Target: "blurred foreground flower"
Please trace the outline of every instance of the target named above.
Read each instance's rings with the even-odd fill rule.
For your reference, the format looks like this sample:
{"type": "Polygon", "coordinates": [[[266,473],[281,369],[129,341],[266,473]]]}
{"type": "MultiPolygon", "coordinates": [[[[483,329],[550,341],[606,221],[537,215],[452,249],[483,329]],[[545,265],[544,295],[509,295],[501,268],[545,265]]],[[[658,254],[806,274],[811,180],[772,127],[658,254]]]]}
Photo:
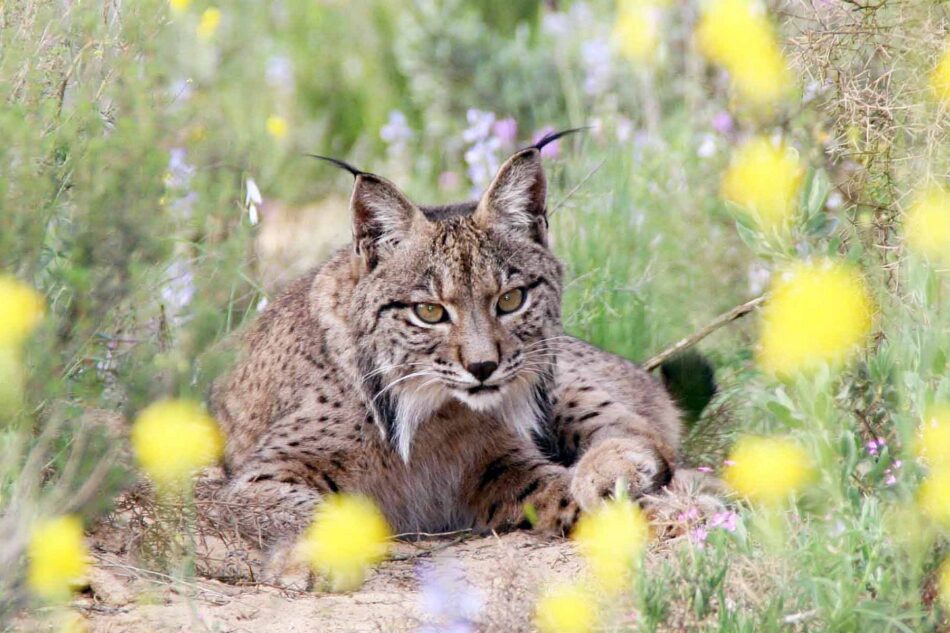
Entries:
{"type": "Polygon", "coordinates": [[[40,598],[52,602],[61,602],[68,599],[73,589],[81,582],[87,567],[87,552],[83,537],[82,523],[77,516],[67,515],[43,521],[35,526],[31,533],[27,553],[29,564],[27,579],[27,586],[40,598]]]}
{"type": "Polygon", "coordinates": [[[934,471],[922,482],[918,491],[918,501],[921,511],[927,516],[945,526],[950,527],[950,468],[943,467],[934,471]]]}
{"type": "Polygon", "coordinates": [[[625,57],[633,61],[644,63],[652,60],[659,43],[658,29],[660,8],[659,3],[653,0],[621,0],[618,7],[617,19],[613,31],[613,40],[618,51],[625,57]]]}
{"type": "Polygon", "coordinates": [[[940,186],[931,186],[918,193],[913,200],[907,212],[904,225],[906,240],[909,247],[928,258],[950,264],[950,190],[940,186]]]}
{"type": "Polygon", "coordinates": [[[945,49],[938,61],[930,76],[930,87],[934,95],[937,100],[945,103],[950,101],[950,41],[948,41],[945,49]]]}
{"type": "Polygon", "coordinates": [[[265,127],[268,134],[276,140],[280,140],[286,137],[288,129],[287,121],[282,117],[278,115],[270,115],[265,122],[265,127]]]}
{"type": "Polygon", "coordinates": [[[169,5],[171,9],[174,13],[182,13],[187,10],[191,3],[191,0],[169,0],[169,5]]]}
{"type": "Polygon", "coordinates": [[[870,297],[863,280],[856,271],[845,265],[823,260],[811,263],[799,263],[784,274],[775,277],[770,292],[770,297],[763,308],[757,361],[763,369],[776,375],[785,376],[808,370],[821,363],[835,364],[847,360],[859,347],[870,331],[872,308],[870,297]]]}
{"type": "Polygon", "coordinates": [[[749,0],[713,0],[704,13],[697,28],[698,46],[709,59],[727,70],[738,93],[753,105],[764,106],[772,104],[788,93],[792,84],[792,78],[785,57],[780,48],[772,26],[766,16],[758,11],[749,0]]]}
{"type": "Polygon", "coordinates": [[[168,400],[151,404],[140,413],[131,431],[131,443],[141,469],[164,491],[180,491],[188,485],[192,476],[200,470],[216,463],[220,458],[223,451],[224,440],[216,422],[197,403],[181,400],[168,400]]]}
{"type": "Polygon", "coordinates": [[[361,584],[368,568],[383,560],[387,555],[391,533],[386,520],[372,501],[362,496],[339,494],[327,497],[318,507],[314,521],[305,533],[301,542],[301,552],[312,568],[329,578],[333,591],[345,591],[355,589],[361,584]]]}
{"type": "Polygon", "coordinates": [[[20,344],[37,326],[44,314],[44,301],[42,296],[29,286],[22,283],[10,275],[0,274],[0,346],[15,346],[20,344]]]}
{"type": "Polygon", "coordinates": [[[804,175],[804,171],[796,151],[782,143],[777,145],[762,136],[751,140],[737,150],[723,178],[721,190],[725,199],[743,208],[756,222],[763,231],[769,232],[787,227],[797,211],[799,193],[804,175]]]}
{"type": "Polygon", "coordinates": [[[925,460],[929,466],[936,468],[950,467],[950,404],[941,404],[926,412],[924,418],[915,447],[916,455],[925,460]]]}
{"type": "Polygon", "coordinates": [[[220,24],[222,15],[220,10],[215,7],[210,7],[202,13],[196,29],[197,36],[201,39],[206,41],[211,39],[215,34],[220,24]]]}
{"type": "Polygon", "coordinates": [[[588,633],[594,630],[597,618],[597,608],[593,597],[587,590],[575,585],[559,585],[546,589],[537,602],[535,617],[535,625],[540,633],[588,633]]]}
{"type": "Polygon", "coordinates": [[[769,437],[747,436],[740,439],[733,448],[724,475],[725,482],[741,495],[755,501],[770,504],[780,502],[799,490],[811,479],[813,473],[810,460],[802,447],[791,439],[780,437],[769,437]]]}
{"type": "Polygon", "coordinates": [[[630,586],[639,557],[649,537],[649,526],[638,505],[627,499],[615,499],[607,502],[592,513],[582,516],[573,533],[573,537],[593,576],[601,587],[612,592],[618,592],[630,586]]]}

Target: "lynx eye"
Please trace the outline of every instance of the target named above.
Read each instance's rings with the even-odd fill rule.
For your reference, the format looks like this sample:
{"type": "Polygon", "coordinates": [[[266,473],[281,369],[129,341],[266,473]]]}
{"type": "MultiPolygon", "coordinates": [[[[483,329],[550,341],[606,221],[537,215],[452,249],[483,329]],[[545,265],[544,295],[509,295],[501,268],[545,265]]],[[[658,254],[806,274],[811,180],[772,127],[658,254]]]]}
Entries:
{"type": "Polygon", "coordinates": [[[497,310],[499,314],[505,314],[513,312],[522,306],[524,302],[526,294],[523,288],[515,288],[504,293],[498,298],[497,305],[497,310]]]}
{"type": "Polygon", "coordinates": [[[447,320],[447,313],[442,305],[430,303],[420,303],[414,305],[413,309],[415,314],[423,321],[430,324],[435,324],[447,320]]]}

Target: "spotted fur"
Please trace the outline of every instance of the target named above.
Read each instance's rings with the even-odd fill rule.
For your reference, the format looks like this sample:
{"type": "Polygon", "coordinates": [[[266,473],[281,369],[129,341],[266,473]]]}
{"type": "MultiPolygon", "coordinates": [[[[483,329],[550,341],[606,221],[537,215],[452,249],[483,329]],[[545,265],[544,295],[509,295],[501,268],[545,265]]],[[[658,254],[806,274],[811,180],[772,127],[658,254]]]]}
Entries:
{"type": "Polygon", "coordinates": [[[233,370],[215,385],[214,410],[227,432],[226,469],[229,480],[223,492],[229,515],[248,535],[266,543],[303,529],[323,495],[340,491],[360,492],[376,500],[396,532],[434,532],[458,529],[497,530],[531,526],[548,532],[567,533],[582,510],[600,502],[622,477],[635,497],[653,492],[670,481],[679,441],[678,413],[664,390],[636,365],[564,334],[561,323],[562,266],[547,247],[546,183],[537,147],[521,151],[508,160],[479,202],[441,207],[416,206],[386,179],[356,170],[352,200],[353,244],[292,285],[267,308],[246,337],[246,353],[233,370]],[[516,288],[527,294],[521,308],[501,315],[496,306],[500,294],[516,288]],[[420,302],[443,305],[449,320],[426,324],[413,310],[420,302]]]}

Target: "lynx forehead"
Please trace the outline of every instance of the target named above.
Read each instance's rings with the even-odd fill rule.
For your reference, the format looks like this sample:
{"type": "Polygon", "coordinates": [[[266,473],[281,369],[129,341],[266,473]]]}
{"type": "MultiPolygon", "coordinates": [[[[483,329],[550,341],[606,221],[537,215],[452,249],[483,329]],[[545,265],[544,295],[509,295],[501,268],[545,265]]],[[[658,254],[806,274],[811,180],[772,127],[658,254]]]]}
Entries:
{"type": "Polygon", "coordinates": [[[479,201],[442,207],[415,205],[389,180],[345,166],[356,176],[352,196],[353,242],[312,273],[301,278],[267,308],[246,337],[246,353],[230,374],[215,384],[214,407],[228,434],[226,461],[229,482],[222,493],[229,509],[223,520],[236,523],[244,534],[267,543],[305,527],[322,496],[346,490],[372,496],[397,531],[496,530],[526,526],[564,534],[582,510],[600,502],[622,478],[634,497],[656,490],[671,479],[679,440],[678,414],[664,390],[636,365],[564,334],[560,317],[562,266],[548,248],[546,185],[539,149],[556,135],[509,157],[479,201]]]}

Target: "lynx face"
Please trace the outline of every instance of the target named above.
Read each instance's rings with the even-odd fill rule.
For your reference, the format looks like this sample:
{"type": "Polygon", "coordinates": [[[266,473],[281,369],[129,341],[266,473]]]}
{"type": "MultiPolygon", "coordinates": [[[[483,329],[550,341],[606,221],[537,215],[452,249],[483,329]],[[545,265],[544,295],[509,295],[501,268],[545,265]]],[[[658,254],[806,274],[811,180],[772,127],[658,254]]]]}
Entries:
{"type": "Polygon", "coordinates": [[[353,201],[359,275],[351,311],[364,394],[382,431],[408,462],[414,431],[452,398],[473,409],[498,417],[528,435],[549,411],[548,391],[553,381],[553,339],[560,334],[561,265],[546,247],[543,176],[537,151],[525,150],[506,163],[481,201],[448,209],[422,209],[412,204],[390,183],[374,176],[359,175],[353,201]]]}

